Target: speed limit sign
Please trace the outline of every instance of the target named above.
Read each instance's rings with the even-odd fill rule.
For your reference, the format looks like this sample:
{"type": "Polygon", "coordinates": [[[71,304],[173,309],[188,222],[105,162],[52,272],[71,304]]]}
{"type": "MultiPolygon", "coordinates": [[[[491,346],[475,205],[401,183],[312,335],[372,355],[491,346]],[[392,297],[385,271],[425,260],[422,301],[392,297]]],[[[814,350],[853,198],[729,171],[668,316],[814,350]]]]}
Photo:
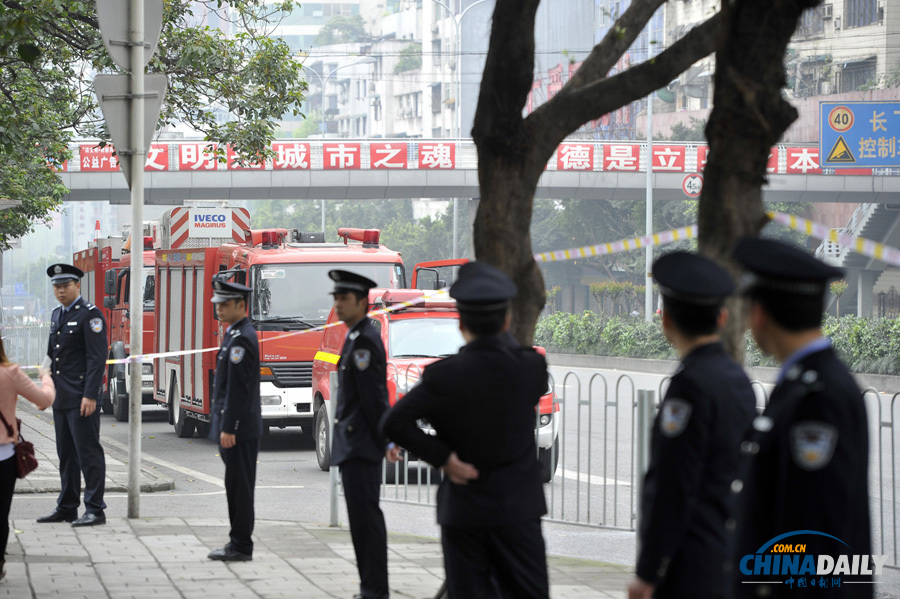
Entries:
{"type": "Polygon", "coordinates": [[[698,174],[688,174],[683,178],[682,188],[685,194],[689,197],[698,197],[701,193],[703,182],[702,176],[698,174]]]}

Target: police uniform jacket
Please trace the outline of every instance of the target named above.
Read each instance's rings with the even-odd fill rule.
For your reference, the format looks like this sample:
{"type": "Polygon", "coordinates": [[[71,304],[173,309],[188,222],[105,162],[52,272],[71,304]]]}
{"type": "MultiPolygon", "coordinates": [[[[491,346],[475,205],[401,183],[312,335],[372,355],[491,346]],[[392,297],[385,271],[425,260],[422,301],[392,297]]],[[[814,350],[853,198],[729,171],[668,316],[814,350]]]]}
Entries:
{"type": "MultiPolygon", "coordinates": [[[[740,529],[737,559],[756,552],[774,537],[795,531],[812,530],[837,537],[847,545],[815,538],[785,539],[784,543],[807,543],[807,554],[854,555],[871,555],[869,500],[867,480],[869,443],[866,413],[863,397],[853,378],[831,348],[827,347],[803,357],[785,372],[783,380],[775,386],[763,416],[756,418],[742,450],[748,460],[747,471],[740,498],[740,529]]],[[[793,589],[784,584],[737,584],[739,596],[790,596],[793,589]]],[[[872,597],[872,584],[841,584],[840,588],[816,589],[817,596],[840,597],[872,597]]],[[[738,579],[760,581],[767,577],[738,574],[738,579]]],[[[863,576],[839,577],[848,580],[868,580],[863,576]]],[[[790,577],[781,576],[773,579],[782,581],[790,577]]]]}
{"type": "Polygon", "coordinates": [[[339,465],[348,460],[357,459],[378,463],[383,459],[387,442],[379,432],[378,423],[389,405],[388,399],[385,349],[378,330],[372,325],[368,317],[364,317],[349,331],[337,365],[339,390],[335,412],[334,433],[331,455],[331,463],[339,465]]]}
{"type": "Polygon", "coordinates": [[[755,415],[755,398],[749,381],[742,368],[727,355],[721,343],[715,342],[697,347],[686,356],[670,383],[652,429],[650,463],[643,489],[641,508],[641,550],[636,570],[638,577],[657,585],[657,597],[730,596],[730,556],[734,546],[734,522],[726,523],[735,516],[735,504],[730,489],[739,467],[741,442],[755,415]]]}
{"type": "Polygon", "coordinates": [[[244,317],[227,330],[217,356],[214,381],[212,420],[210,435],[211,440],[218,441],[222,432],[236,435],[237,441],[257,439],[262,433],[260,392],[259,349],[257,333],[248,318],[244,317]]]}
{"type": "Polygon", "coordinates": [[[101,393],[106,360],[108,352],[107,328],[105,318],[98,308],[79,297],[64,314],[63,306],[57,307],[52,313],[50,334],[47,353],[51,361],[51,373],[57,392],[54,409],[63,409],[80,408],[82,398],[98,399],[101,393]]]}
{"type": "Polygon", "coordinates": [[[466,485],[452,484],[445,476],[438,491],[437,504],[438,523],[444,526],[487,527],[507,526],[536,519],[547,513],[535,443],[536,408],[540,398],[547,390],[547,372],[545,359],[533,349],[520,347],[510,335],[503,333],[476,339],[461,348],[458,354],[427,366],[418,385],[396,404],[384,419],[384,432],[392,440],[437,467],[444,465],[453,450],[463,462],[474,464],[480,476],[466,485]],[[418,419],[425,419],[436,430],[436,435],[425,434],[417,424],[418,419]]]}

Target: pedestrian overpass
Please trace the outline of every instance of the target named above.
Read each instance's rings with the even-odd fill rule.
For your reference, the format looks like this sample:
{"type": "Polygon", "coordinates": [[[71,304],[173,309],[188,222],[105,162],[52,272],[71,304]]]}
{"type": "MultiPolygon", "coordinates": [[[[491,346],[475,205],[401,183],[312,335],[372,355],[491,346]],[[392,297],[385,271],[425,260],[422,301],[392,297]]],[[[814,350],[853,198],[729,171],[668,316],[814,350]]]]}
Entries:
{"type": "MultiPolygon", "coordinates": [[[[145,204],[181,204],[184,200],[339,199],[419,198],[475,198],[479,196],[476,149],[472,140],[361,140],[327,139],[323,140],[277,140],[271,145],[276,157],[250,168],[233,164],[234,154],[226,148],[224,162],[217,162],[202,141],[155,142],[151,147],[145,169],[145,204]]],[[[573,141],[560,144],[539,182],[536,197],[566,199],[642,200],[646,197],[648,153],[646,143],[627,141],[573,141]]],[[[774,146],[768,163],[769,180],[764,190],[764,200],[774,202],[828,202],[900,204],[900,172],[896,169],[820,169],[818,146],[795,144],[774,146]]],[[[62,181],[70,191],[64,201],[106,201],[116,204],[128,204],[131,198],[111,145],[100,149],[95,142],[83,142],[73,147],[73,159],[59,169],[62,181]]],[[[709,149],[705,143],[653,143],[653,200],[662,201],[695,197],[697,189],[686,182],[687,176],[703,172],[709,149]]]]}

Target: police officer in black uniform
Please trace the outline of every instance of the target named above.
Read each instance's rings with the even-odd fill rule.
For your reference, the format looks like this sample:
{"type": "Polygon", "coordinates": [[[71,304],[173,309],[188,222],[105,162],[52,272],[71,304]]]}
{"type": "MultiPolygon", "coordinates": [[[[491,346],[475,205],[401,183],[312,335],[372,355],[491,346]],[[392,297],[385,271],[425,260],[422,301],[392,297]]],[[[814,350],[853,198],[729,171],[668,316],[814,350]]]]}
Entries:
{"type": "Polygon", "coordinates": [[[230,541],[224,548],[214,550],[207,555],[211,560],[228,561],[251,561],[253,552],[254,500],[257,459],[262,428],[260,393],[259,350],[257,334],[246,315],[250,287],[214,278],[212,285],[214,294],[212,298],[218,319],[227,324],[217,358],[215,371],[210,439],[219,442],[221,457],[225,465],[225,486],[231,530],[230,541]]]}
{"type": "Polygon", "coordinates": [[[629,587],[629,599],[660,597],[709,599],[731,597],[732,565],[730,558],[734,547],[734,503],[730,489],[740,462],[740,444],[755,415],[755,397],[749,380],[742,368],[727,355],[718,333],[729,317],[723,303],[736,287],[728,273],[709,258],[686,252],[672,252],[656,260],[652,272],[663,296],[662,329],[668,341],[675,347],[682,361],[671,380],[652,429],[650,462],[641,497],[640,551],[634,579],[629,587]]]}
{"type": "MultiPolygon", "coordinates": [[[[775,537],[796,531],[814,531],[838,538],[842,544],[819,535],[782,540],[786,544],[805,544],[805,554],[871,555],[868,483],[868,430],[864,399],[854,380],[821,333],[822,305],[829,280],[842,277],[842,271],[819,261],[801,249],[782,242],[752,238],[738,242],[733,257],[748,271],[743,291],[750,301],[750,328],[760,348],[783,364],[764,414],[755,419],[747,441],[741,446],[749,465],[744,479],[734,481],[732,488],[740,497],[737,567],[748,556],[744,565],[752,571],[736,573],[738,597],[787,597],[798,592],[799,576],[765,576],[754,573],[755,554],[775,537]]],[[[816,597],[872,598],[872,584],[841,584],[837,586],[828,576],[825,589],[805,581],[807,592],[816,597]]],[[[843,581],[872,581],[869,576],[854,576],[843,581]]]]}
{"type": "Polygon", "coordinates": [[[483,597],[547,598],[549,594],[545,547],[541,529],[541,516],[547,512],[535,442],[535,414],[540,397],[546,392],[548,379],[545,359],[532,348],[521,348],[508,332],[510,321],[509,305],[518,288],[504,273],[482,261],[463,264],[449,294],[457,300],[462,334],[468,343],[456,355],[434,363],[424,369],[420,383],[392,408],[384,418],[383,429],[389,438],[445,472],[437,497],[437,516],[441,529],[448,592],[451,599],[483,597]],[[426,435],[416,423],[425,418],[437,434],[426,435]]]}
{"type": "Polygon", "coordinates": [[[382,415],[388,408],[386,357],[380,333],[367,319],[369,290],[377,284],[364,276],[344,270],[333,270],[328,273],[334,284],[333,296],[335,314],[349,328],[337,366],[339,387],[334,416],[331,464],[339,466],[360,580],[360,594],[353,596],[365,599],[383,599],[389,596],[387,564],[387,537],[383,514],[379,506],[379,495],[382,473],[382,457],[393,463],[399,458],[399,449],[386,441],[379,432],[378,424],[382,415]]]}
{"type": "Polygon", "coordinates": [[[108,350],[108,344],[105,319],[97,307],[85,301],[80,294],[82,270],[67,264],[53,264],[46,270],[60,305],[52,312],[50,337],[47,354],[57,394],[53,409],[61,485],[61,489],[56,508],[51,514],[37,519],[38,523],[57,522],[71,522],[75,527],[106,524],[105,505],[103,498],[105,486],[105,456],[99,439],[100,417],[97,400],[100,395],[108,350]],[[77,512],[80,502],[82,473],[85,481],[84,501],[86,513],[79,518],[77,512]]]}

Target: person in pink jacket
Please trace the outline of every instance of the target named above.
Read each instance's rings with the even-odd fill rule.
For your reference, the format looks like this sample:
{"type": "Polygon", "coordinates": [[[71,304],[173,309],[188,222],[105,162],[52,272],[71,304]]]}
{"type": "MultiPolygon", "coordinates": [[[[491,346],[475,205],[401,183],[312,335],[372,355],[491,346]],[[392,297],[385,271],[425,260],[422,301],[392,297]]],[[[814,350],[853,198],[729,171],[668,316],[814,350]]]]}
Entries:
{"type": "Polygon", "coordinates": [[[55,387],[49,372],[45,367],[40,369],[41,386],[39,387],[27,376],[22,371],[18,365],[9,361],[1,339],[0,342],[0,412],[13,430],[12,436],[0,421],[0,581],[5,577],[5,556],[9,530],[9,514],[16,481],[15,443],[18,439],[16,415],[16,405],[19,395],[23,396],[42,410],[51,406],[55,398],[55,387]]]}

